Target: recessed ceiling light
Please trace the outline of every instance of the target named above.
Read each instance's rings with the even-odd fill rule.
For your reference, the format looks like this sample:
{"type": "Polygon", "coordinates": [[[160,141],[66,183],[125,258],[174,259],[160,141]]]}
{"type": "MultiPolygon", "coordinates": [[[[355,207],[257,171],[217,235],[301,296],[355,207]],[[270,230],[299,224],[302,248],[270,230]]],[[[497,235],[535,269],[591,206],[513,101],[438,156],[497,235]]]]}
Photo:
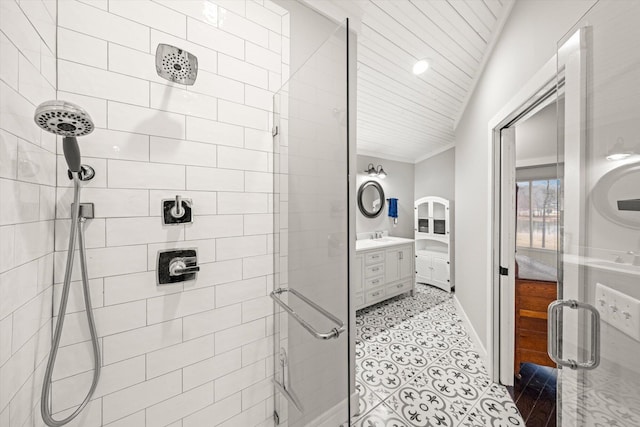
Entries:
{"type": "Polygon", "coordinates": [[[429,62],[424,59],[422,60],[417,61],[413,67],[413,72],[415,75],[419,75],[425,72],[429,67],[429,62]]]}

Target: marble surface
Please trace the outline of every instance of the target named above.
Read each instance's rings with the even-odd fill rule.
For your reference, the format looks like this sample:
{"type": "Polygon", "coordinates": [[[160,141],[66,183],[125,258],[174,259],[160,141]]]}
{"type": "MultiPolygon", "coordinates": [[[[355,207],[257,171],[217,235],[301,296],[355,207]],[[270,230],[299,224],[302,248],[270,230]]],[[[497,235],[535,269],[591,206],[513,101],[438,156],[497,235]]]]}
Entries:
{"type": "Polygon", "coordinates": [[[360,400],[360,413],[352,419],[352,426],[363,427],[490,426],[501,427],[525,425],[506,388],[491,382],[480,356],[476,351],[449,294],[427,285],[417,284],[415,296],[396,297],[359,311],[356,318],[356,385],[360,400]]]}

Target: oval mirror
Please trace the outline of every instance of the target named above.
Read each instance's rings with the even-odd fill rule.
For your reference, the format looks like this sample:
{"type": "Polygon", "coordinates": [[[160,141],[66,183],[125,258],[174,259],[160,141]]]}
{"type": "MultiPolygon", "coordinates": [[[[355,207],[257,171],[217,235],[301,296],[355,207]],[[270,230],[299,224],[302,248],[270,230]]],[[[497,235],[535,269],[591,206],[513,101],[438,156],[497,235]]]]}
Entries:
{"type": "Polygon", "coordinates": [[[383,188],[378,182],[370,180],[363,183],[358,190],[358,206],[361,213],[368,218],[374,218],[380,215],[385,205],[385,198],[383,188]]]}

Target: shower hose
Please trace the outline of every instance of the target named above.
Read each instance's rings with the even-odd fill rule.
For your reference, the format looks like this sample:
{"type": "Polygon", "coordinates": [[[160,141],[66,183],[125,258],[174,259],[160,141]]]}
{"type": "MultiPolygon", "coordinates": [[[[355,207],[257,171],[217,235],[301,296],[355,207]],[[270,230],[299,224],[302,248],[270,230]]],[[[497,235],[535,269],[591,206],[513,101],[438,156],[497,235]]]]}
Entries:
{"type": "Polygon", "coordinates": [[[72,207],[70,233],[65,273],[61,299],[59,309],[57,322],[52,341],[51,349],[48,359],[41,396],[41,413],[46,426],[57,427],[65,425],[78,416],[88,404],[96,389],[100,374],[101,362],[99,345],[92,308],[86,262],[86,257],[84,233],[84,225],[87,218],[80,218],[80,193],[81,185],[78,172],[71,172],[74,184],[74,203],[72,207]],[[93,351],[94,373],[90,389],[81,404],[66,418],[59,420],[53,419],[52,412],[51,389],[53,372],[62,334],[71,282],[75,248],[76,232],[78,237],[80,263],[84,300],[93,351]]]}

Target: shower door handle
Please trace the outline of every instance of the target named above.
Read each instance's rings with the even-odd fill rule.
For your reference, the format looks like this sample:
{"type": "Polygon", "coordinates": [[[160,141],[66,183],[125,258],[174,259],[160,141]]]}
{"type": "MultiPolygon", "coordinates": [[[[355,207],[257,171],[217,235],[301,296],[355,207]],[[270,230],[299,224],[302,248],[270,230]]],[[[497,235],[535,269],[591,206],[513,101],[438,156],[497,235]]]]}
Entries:
{"type": "Polygon", "coordinates": [[[597,309],[591,305],[586,303],[574,300],[556,300],[549,305],[548,310],[548,352],[551,359],[560,366],[568,367],[574,370],[578,369],[589,370],[597,368],[600,363],[600,315],[597,309]],[[581,362],[571,359],[563,359],[560,355],[559,351],[562,344],[559,332],[559,326],[560,314],[565,307],[578,310],[582,309],[589,311],[591,320],[590,325],[591,330],[590,337],[590,354],[588,360],[581,362]]]}
{"type": "Polygon", "coordinates": [[[281,307],[288,313],[306,330],[317,339],[326,340],[334,338],[337,339],[346,329],[343,322],[338,318],[320,306],[292,288],[279,288],[274,290],[270,293],[270,297],[281,307]],[[280,297],[280,295],[287,292],[297,297],[315,310],[323,315],[335,324],[336,326],[328,332],[319,332],[310,324],[305,320],[285,302],[280,297]]]}

